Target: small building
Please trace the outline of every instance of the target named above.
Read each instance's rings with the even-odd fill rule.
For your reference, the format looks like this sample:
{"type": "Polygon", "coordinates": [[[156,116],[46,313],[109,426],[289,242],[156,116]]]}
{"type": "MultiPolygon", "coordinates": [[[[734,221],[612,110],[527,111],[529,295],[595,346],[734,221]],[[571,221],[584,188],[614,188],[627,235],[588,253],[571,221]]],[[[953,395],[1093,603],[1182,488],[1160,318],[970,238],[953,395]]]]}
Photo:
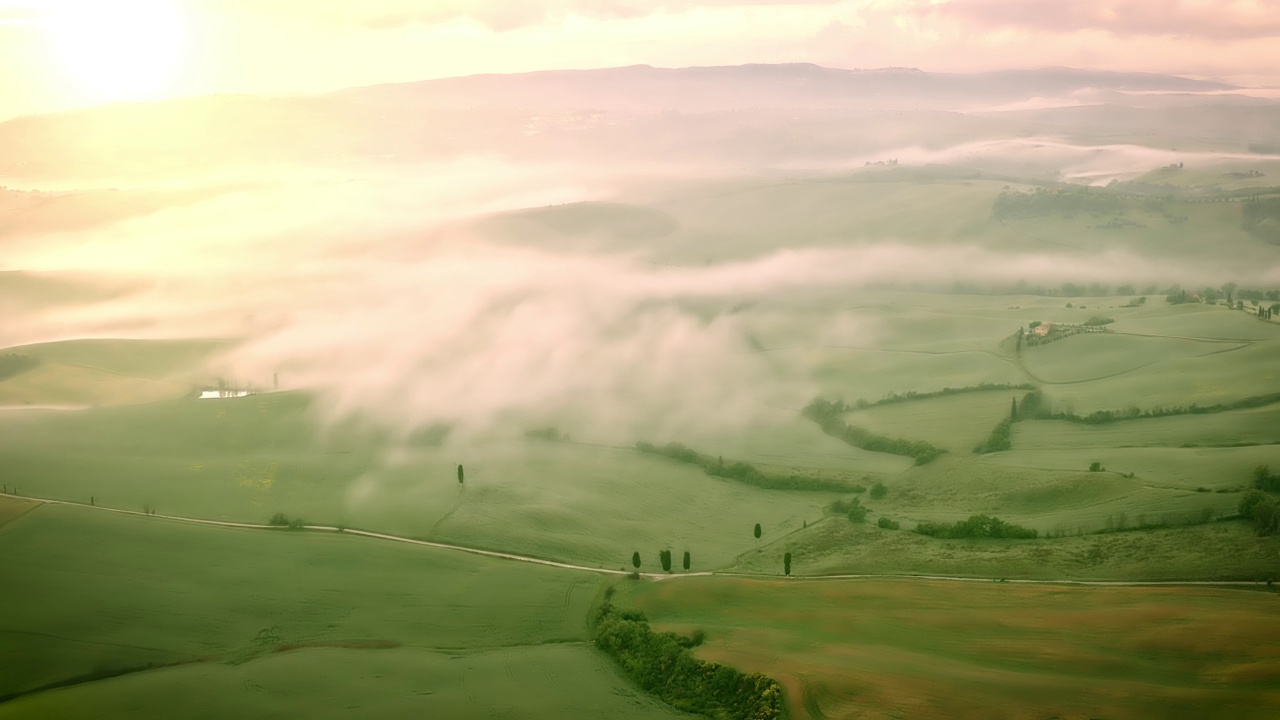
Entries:
{"type": "Polygon", "coordinates": [[[1052,327],[1052,323],[1046,323],[1039,325],[1031,330],[1032,334],[1041,337],[1047,336],[1052,327]]]}

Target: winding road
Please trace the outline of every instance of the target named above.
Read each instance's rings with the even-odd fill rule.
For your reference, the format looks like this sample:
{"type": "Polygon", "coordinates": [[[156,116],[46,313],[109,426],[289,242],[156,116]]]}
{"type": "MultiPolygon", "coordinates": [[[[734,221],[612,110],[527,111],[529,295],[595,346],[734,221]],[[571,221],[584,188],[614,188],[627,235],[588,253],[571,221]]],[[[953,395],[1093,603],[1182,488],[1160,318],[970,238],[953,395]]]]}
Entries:
{"type": "MultiPolygon", "coordinates": [[[[638,573],[640,577],[660,581],[683,578],[716,576],[792,582],[797,581],[862,580],[910,580],[955,582],[1010,583],[1040,585],[1121,587],[1180,586],[1251,587],[1265,585],[1259,581],[1166,580],[1162,581],[1100,581],[1065,579],[1015,579],[891,573],[871,574],[845,574],[790,576],[722,571],[702,571],[681,573],[638,573]]],[[[573,570],[619,576],[632,575],[627,571],[579,565],[510,553],[417,539],[383,533],[325,525],[304,525],[302,530],[360,536],[496,558],[573,570]]],[[[9,493],[0,493],[1,497],[52,505],[64,505],[128,515],[157,518],[181,523],[234,528],[279,531],[287,528],[273,525],[214,520],[157,514],[87,504],[79,502],[22,496],[9,493]]]]}

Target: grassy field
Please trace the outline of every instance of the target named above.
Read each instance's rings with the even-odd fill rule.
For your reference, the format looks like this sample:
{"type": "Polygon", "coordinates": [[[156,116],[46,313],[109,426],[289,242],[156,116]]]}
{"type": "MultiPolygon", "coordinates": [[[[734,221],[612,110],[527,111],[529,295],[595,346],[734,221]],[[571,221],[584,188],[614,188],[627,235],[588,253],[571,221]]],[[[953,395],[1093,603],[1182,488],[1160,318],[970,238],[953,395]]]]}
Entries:
{"type": "Polygon", "coordinates": [[[1268,718],[1280,713],[1280,627],[1274,623],[1274,593],[1190,588],[1092,588],[909,581],[768,581],[715,577],[672,583],[625,584],[617,602],[642,609],[659,629],[705,629],[708,641],[697,652],[702,657],[773,676],[785,686],[793,718],[1045,718],[1140,717],[1268,718]]]}
{"type": "Polygon", "coordinates": [[[25,372],[0,382],[0,406],[54,405],[95,406],[141,404],[188,395],[203,385],[211,384],[213,379],[200,371],[202,364],[214,355],[231,347],[231,343],[214,340],[75,340],[9,348],[3,352],[20,354],[39,359],[41,364],[25,372]]]}
{"type": "Polygon", "coordinates": [[[622,448],[516,439],[428,446],[391,446],[385,437],[340,427],[323,433],[314,421],[309,397],[296,393],[279,393],[224,400],[187,400],[75,412],[29,411],[0,414],[0,465],[22,495],[88,502],[138,511],[149,505],[163,514],[263,523],[278,511],[315,523],[336,524],[617,568],[639,549],[651,564],[660,549],[690,550],[699,568],[723,566],[756,544],[749,531],[757,521],[773,536],[820,518],[832,494],[763,490],[707,476],[696,468],[622,448]],[[459,487],[454,474],[458,461],[467,469],[467,484],[459,487]]]}
{"type": "Polygon", "coordinates": [[[414,647],[375,650],[325,648],[309,649],[268,656],[246,664],[206,663],[154,670],[23,698],[0,705],[0,718],[76,717],[133,718],[142,713],[160,712],[169,717],[200,718],[305,716],[309,718],[401,718],[408,717],[533,719],[556,718],[612,718],[638,720],[694,717],[676,711],[635,689],[617,673],[610,661],[583,643],[566,643],[487,650],[443,652],[414,647]]]}
{"type": "Polygon", "coordinates": [[[376,641],[420,649],[467,652],[485,649],[585,641],[585,619],[600,582],[597,575],[338,534],[275,532],[207,527],[65,506],[44,506],[0,527],[0,546],[6,558],[0,569],[6,609],[0,622],[0,656],[24,658],[0,676],[0,696],[85,674],[200,659],[242,663],[285,646],[376,641]]]}
{"type": "Polygon", "coordinates": [[[1197,445],[1209,446],[1251,443],[1268,444],[1280,442],[1280,404],[1227,412],[1210,416],[1188,415],[1134,420],[1105,424],[1093,425],[1051,420],[1030,420],[1019,422],[1014,429],[1014,445],[1021,450],[1038,450],[1084,448],[1104,448],[1108,449],[1155,446],[1174,447],[1197,445]]]}
{"type": "MultiPolygon", "coordinates": [[[[833,517],[742,557],[735,570],[753,573],[782,574],[784,552],[793,552],[793,575],[867,574],[927,574],[990,578],[1105,580],[1251,580],[1280,579],[1280,538],[1256,536],[1244,522],[1233,521],[1167,529],[1154,529],[1013,541],[984,539],[949,540],[930,538],[905,530],[886,530],[868,524],[855,524],[842,517],[833,517]]],[[[1130,514],[1127,522],[1132,529],[1137,518],[1130,514]]]]}
{"type": "Polygon", "coordinates": [[[1002,391],[978,392],[884,405],[848,413],[844,417],[846,422],[886,436],[925,440],[952,452],[968,454],[976,444],[985,439],[994,425],[1010,414],[1010,400],[1024,396],[1027,390],[1004,390],[1002,391]]]}

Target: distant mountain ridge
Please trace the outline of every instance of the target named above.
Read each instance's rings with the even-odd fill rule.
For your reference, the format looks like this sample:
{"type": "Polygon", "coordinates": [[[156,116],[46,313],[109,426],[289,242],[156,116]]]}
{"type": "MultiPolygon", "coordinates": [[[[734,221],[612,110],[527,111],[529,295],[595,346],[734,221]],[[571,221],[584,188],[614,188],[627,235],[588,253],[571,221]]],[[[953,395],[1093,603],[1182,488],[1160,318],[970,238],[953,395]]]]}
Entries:
{"type": "Polygon", "coordinates": [[[1167,75],[1084,70],[1064,67],[1008,70],[966,74],[928,72],[913,68],[836,69],[805,63],[665,68],[640,65],[590,70],[556,70],[514,74],[488,74],[346,89],[330,95],[375,104],[417,102],[440,108],[569,108],[630,111],[664,109],[698,112],[755,108],[867,108],[953,109],[957,104],[995,104],[1089,90],[1152,92],[1207,92],[1239,89],[1231,85],[1167,75]]]}
{"type": "Polygon", "coordinates": [[[1280,104],[1237,94],[1226,84],[1163,75],[1049,68],[962,74],[933,73],[912,68],[836,69],[807,64],[678,68],[641,66],[473,76],[351,88],[318,95],[271,96],[219,95],[142,103],[123,103],[48,115],[28,116],[0,123],[0,187],[7,176],[24,179],[146,177],[245,164],[275,163],[333,165],[438,161],[479,154],[524,161],[701,162],[719,165],[779,167],[797,163],[813,167],[866,159],[904,146],[945,147],[963,142],[1046,132],[1060,138],[1087,131],[1087,120],[1105,123],[1114,136],[1144,137],[1157,125],[1166,136],[1214,139],[1232,148],[1242,136],[1231,129],[1247,119],[1253,142],[1280,144],[1280,104]],[[1011,115],[1006,111],[1021,108],[1034,114],[1011,115]]]}

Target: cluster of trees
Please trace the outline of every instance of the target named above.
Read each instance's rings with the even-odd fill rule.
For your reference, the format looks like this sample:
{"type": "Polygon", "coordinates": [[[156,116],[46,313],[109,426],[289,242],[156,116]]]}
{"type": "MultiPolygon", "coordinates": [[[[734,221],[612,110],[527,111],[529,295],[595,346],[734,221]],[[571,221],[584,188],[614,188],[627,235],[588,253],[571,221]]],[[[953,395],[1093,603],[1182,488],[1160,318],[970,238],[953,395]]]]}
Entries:
{"type": "Polygon", "coordinates": [[[948,386],[936,391],[922,392],[909,391],[901,393],[890,393],[881,399],[874,401],[860,399],[851,405],[846,404],[841,400],[830,401],[840,408],[837,412],[844,412],[867,409],[873,407],[901,402],[921,400],[972,392],[1025,389],[1029,390],[1034,389],[1034,385],[1026,383],[1013,384],[1009,383],[989,383],[985,382],[977,385],[954,388],[948,386]]]}
{"type": "Polygon", "coordinates": [[[923,465],[935,459],[946,451],[924,441],[915,441],[878,435],[866,429],[846,424],[839,415],[846,409],[841,400],[829,401],[817,398],[803,409],[804,416],[818,423],[824,432],[851,445],[865,450],[900,455],[914,458],[916,465],[923,465]]]}
{"type": "Polygon", "coordinates": [[[1257,534],[1263,536],[1274,535],[1280,532],[1280,509],[1275,498],[1260,490],[1254,489],[1247,492],[1242,498],[1239,504],[1238,509],[1240,516],[1252,523],[1257,534]]]}
{"type": "MultiPolygon", "coordinates": [[[[672,551],[668,549],[659,550],[659,561],[662,568],[665,572],[671,572],[672,564],[672,551]]],[[[683,554],[682,563],[684,571],[690,570],[691,566],[691,553],[686,550],[683,554]]],[[[631,560],[633,567],[638,571],[641,565],[642,560],[639,551],[634,551],[631,560]]]]}
{"type": "Polygon", "coordinates": [[[1038,535],[1038,531],[1002,521],[998,518],[979,513],[966,520],[953,523],[923,522],[916,525],[915,532],[932,537],[952,539],[963,538],[998,538],[1035,539],[1038,535]]]}
{"type": "Polygon", "coordinates": [[[1025,401],[1020,416],[1041,419],[1051,419],[1086,424],[1105,424],[1125,420],[1144,419],[1189,414],[1211,414],[1235,410],[1255,408],[1280,402],[1280,392],[1265,395],[1253,396],[1230,402],[1203,406],[1192,404],[1188,406],[1166,406],[1143,410],[1135,406],[1116,410],[1099,410],[1084,416],[1064,411],[1052,411],[1045,407],[1038,405],[1029,415],[1025,401]]]}
{"type": "Polygon", "coordinates": [[[1235,283],[1229,282],[1218,288],[1206,287],[1199,290],[1187,291],[1176,284],[1163,291],[1166,296],[1166,301],[1171,304],[1178,304],[1200,302],[1213,305],[1223,300],[1229,307],[1243,309],[1244,301],[1250,301],[1255,304],[1268,300],[1273,301],[1280,301],[1280,290],[1239,289],[1235,283]]]}
{"type": "Polygon", "coordinates": [[[1114,323],[1116,321],[1112,318],[1098,315],[1097,316],[1093,316],[1084,322],[1083,325],[1092,327],[1097,326],[1102,326],[1114,323]]]}
{"type": "Polygon", "coordinates": [[[987,439],[979,443],[974,449],[975,453],[981,454],[997,452],[1012,449],[1011,436],[1014,417],[1005,417],[992,430],[987,439]]]}
{"type": "Polygon", "coordinates": [[[606,601],[593,618],[594,644],[613,659],[630,678],[646,691],[652,693],[676,709],[713,718],[729,718],[747,720],[774,720],[784,716],[783,690],[775,680],[758,673],[746,674],[727,666],[698,659],[690,651],[700,641],[698,636],[684,637],[672,632],[658,633],[651,629],[643,612],[617,609],[606,601]]]}
{"type": "Polygon", "coordinates": [[[1280,492],[1280,475],[1272,474],[1270,471],[1269,466],[1264,464],[1256,467],[1254,471],[1254,488],[1269,492],[1280,492]]]}
{"type": "Polygon", "coordinates": [[[1043,397],[1039,389],[1033,389],[1024,396],[1020,406],[1016,398],[1011,398],[1010,414],[999,422],[993,429],[986,440],[982,441],[974,448],[974,452],[980,454],[1009,450],[1012,446],[1011,439],[1013,423],[1020,419],[1031,417],[1036,417],[1043,407],[1043,397]]]}
{"type": "Polygon", "coordinates": [[[289,519],[283,512],[278,512],[269,520],[269,525],[276,527],[281,527],[293,530],[300,530],[305,528],[305,522],[300,518],[289,519]]]}
{"type": "Polygon", "coordinates": [[[1280,244],[1280,197],[1273,197],[1252,200],[1242,203],[1242,226],[1244,230],[1262,241],[1271,243],[1280,244]]]}
{"type": "Polygon", "coordinates": [[[13,353],[0,355],[0,381],[13,376],[35,367],[40,364],[39,359],[25,355],[13,353]]]}
{"type": "Polygon", "coordinates": [[[660,455],[682,462],[697,465],[708,475],[728,479],[766,489],[836,492],[843,492],[852,489],[849,483],[838,479],[793,474],[787,475],[777,475],[765,473],[749,463],[738,461],[726,461],[721,457],[701,453],[679,442],[673,442],[660,446],[644,441],[638,441],[635,446],[640,452],[660,455]]]}
{"type": "Polygon", "coordinates": [[[559,441],[566,442],[571,439],[569,433],[563,433],[554,426],[548,426],[548,427],[532,429],[525,432],[525,436],[529,438],[550,441],[559,441]]]}
{"type": "Polygon", "coordinates": [[[1078,188],[1056,188],[1052,190],[1037,188],[1032,192],[1003,191],[995,200],[992,212],[993,217],[999,220],[1014,218],[1027,218],[1059,215],[1069,218],[1079,213],[1085,212],[1094,215],[1112,214],[1125,211],[1129,207],[1124,197],[1111,192],[1101,191],[1095,188],[1082,187],[1078,188]]]}

